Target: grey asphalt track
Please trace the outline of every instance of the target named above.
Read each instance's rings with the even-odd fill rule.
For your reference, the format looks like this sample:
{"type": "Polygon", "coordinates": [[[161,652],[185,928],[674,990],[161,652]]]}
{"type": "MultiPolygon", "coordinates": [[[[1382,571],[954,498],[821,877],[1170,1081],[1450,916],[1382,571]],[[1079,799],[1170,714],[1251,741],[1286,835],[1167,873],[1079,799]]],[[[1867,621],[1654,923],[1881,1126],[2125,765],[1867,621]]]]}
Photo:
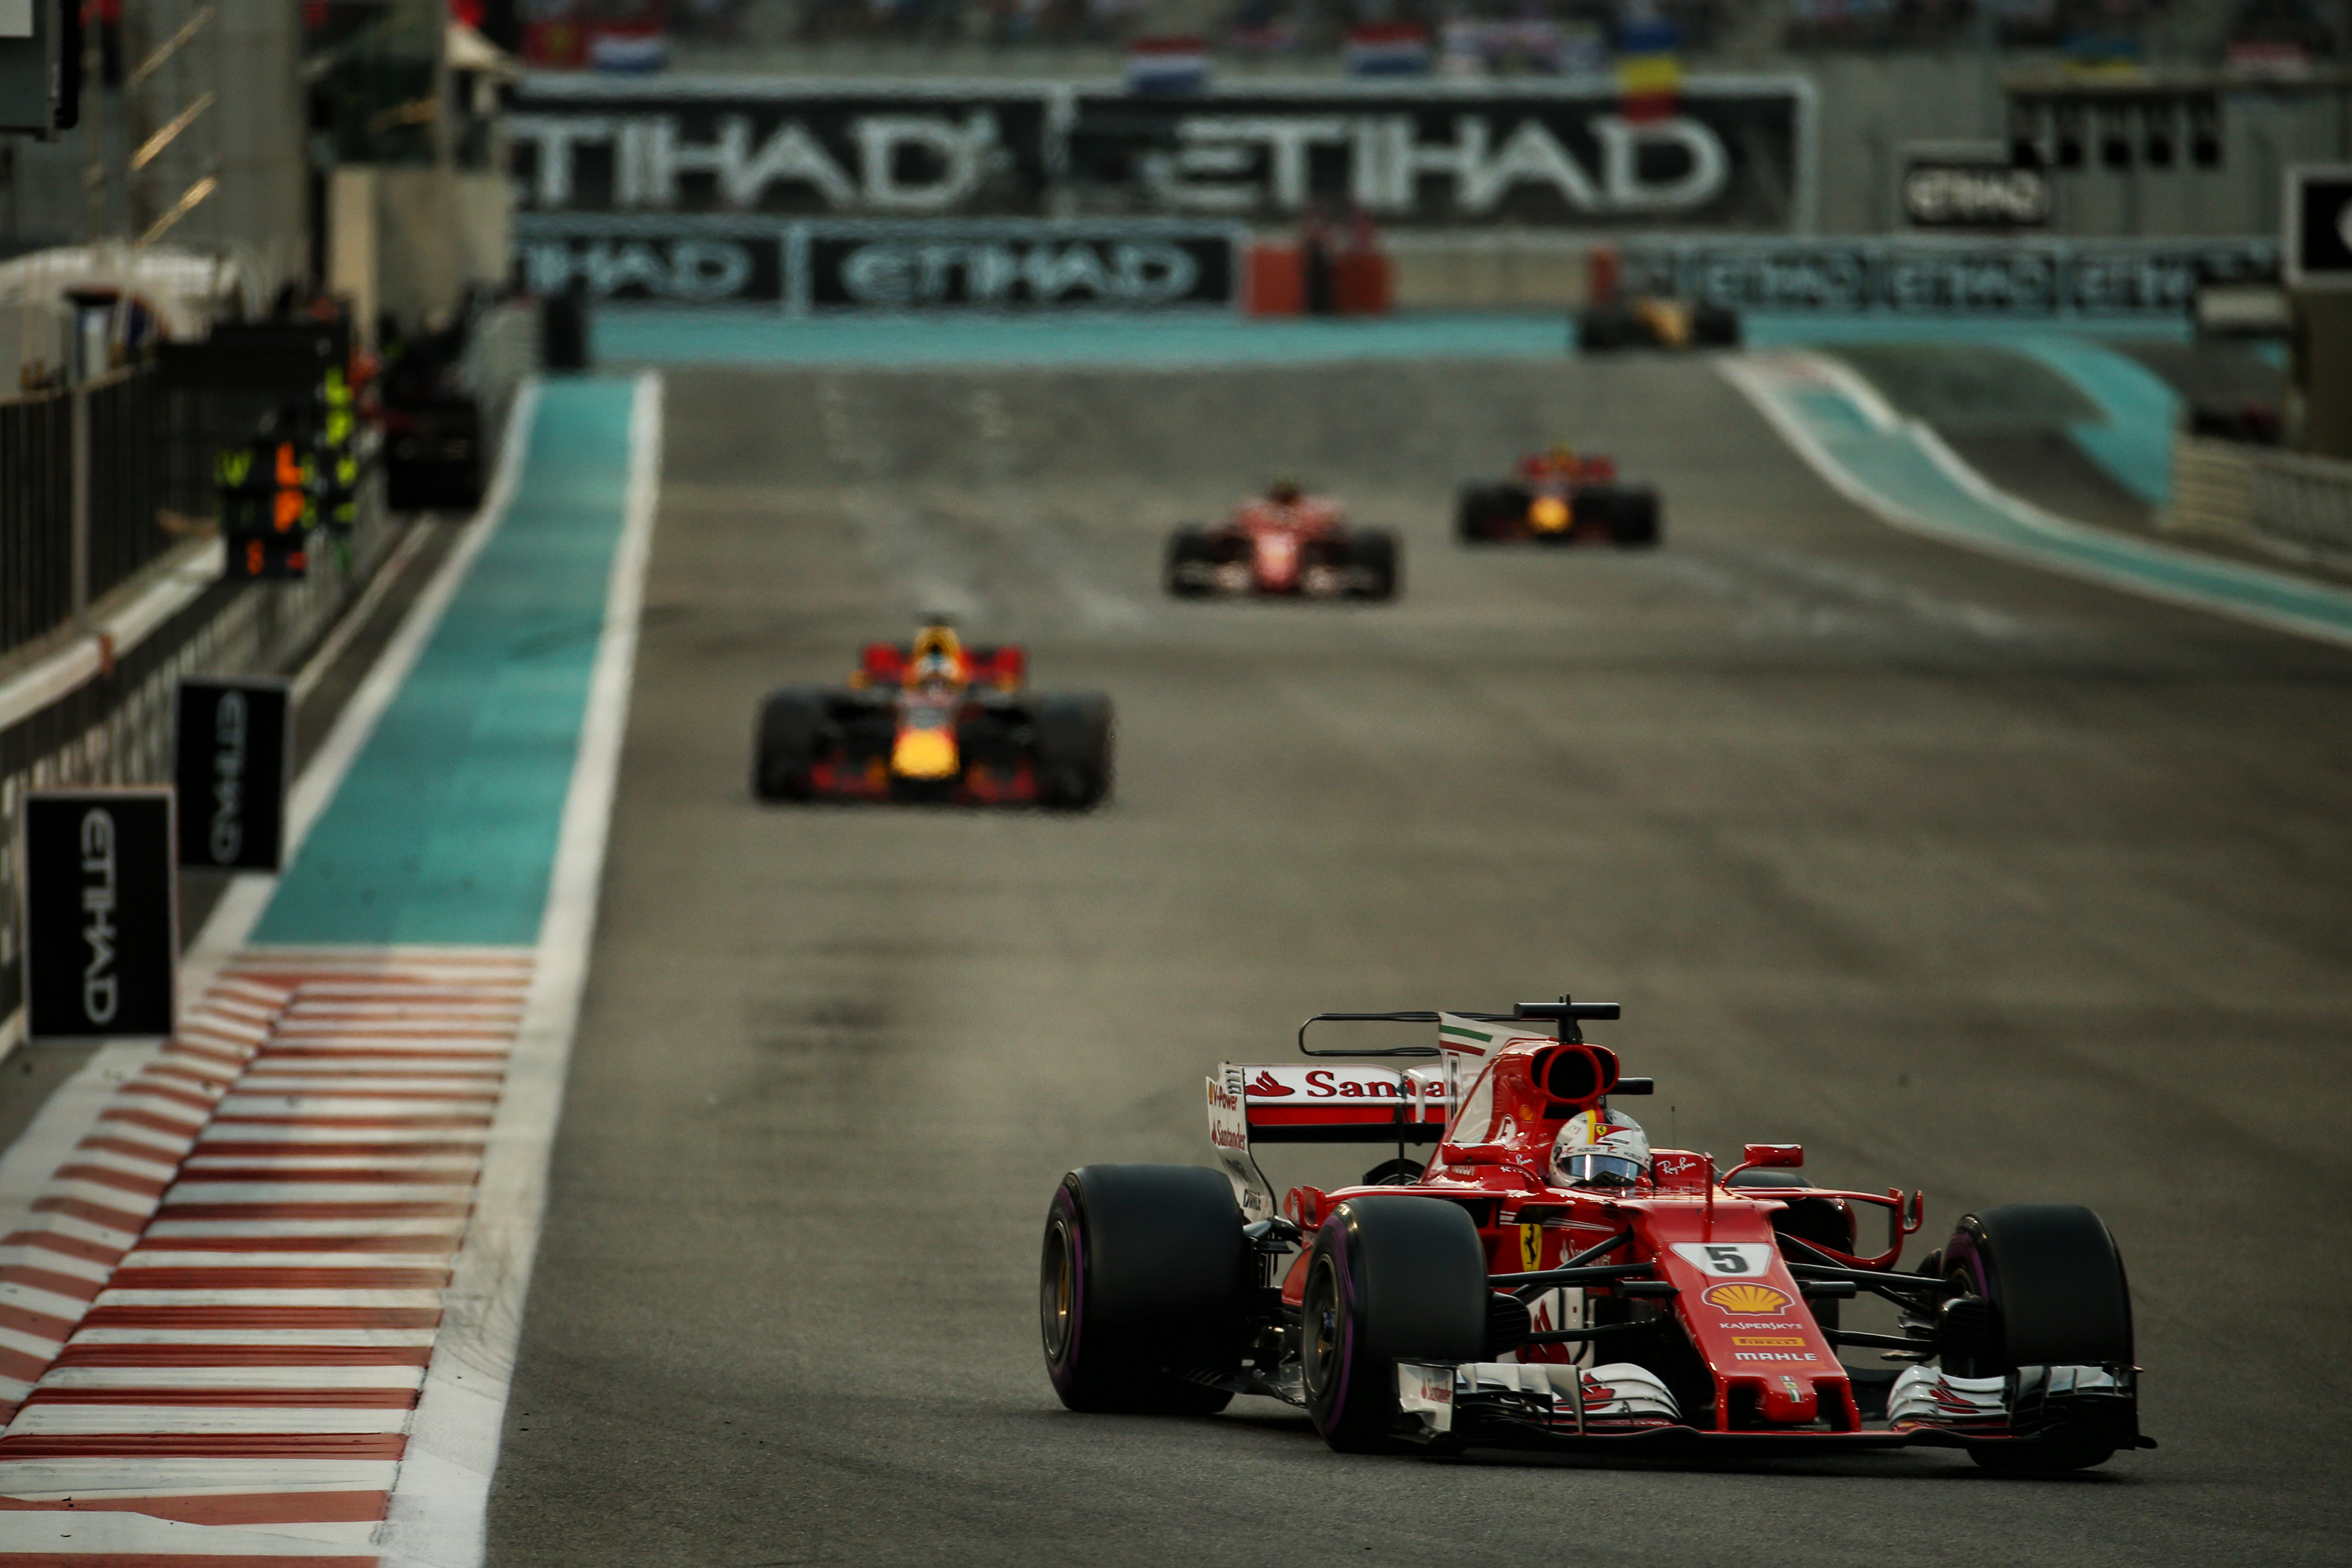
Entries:
{"type": "MultiPolygon", "coordinates": [[[[673,373],[659,527],[594,959],[489,1521],[494,1564],[2083,1564],[2345,1561],[2352,1016],[2352,655],[2120,595],[1895,533],[1833,498],[1697,357],[1550,365],[1430,364],[1221,373],[673,373]],[[2004,1480],[1941,1453],[1696,1468],[1486,1456],[1446,1462],[1339,1457],[1269,1401],[1202,1420],[1092,1417],[1061,1411],[1042,1373],[1034,1325],[1036,1242],[1054,1182],[1087,1161],[1206,1161],[1202,1076],[1217,1059],[1282,1060],[1309,1011],[1501,1004],[1567,990],[1626,1005],[1607,1037],[1661,1092],[1635,1108],[1664,1142],[1730,1152],[1745,1140],[1801,1141],[1817,1179],[1927,1190],[1930,1244],[1967,1207],[2004,1201],[2080,1200],[2109,1218],[2134,1271],[2151,1452],[2061,1480],[2004,1480]],[[845,674],[856,646],[935,607],[1030,647],[1037,684],[1110,691],[1120,718],[1117,798],[1088,816],[756,805],[746,791],[751,717],[763,688],[845,674]],[[1405,595],[1392,607],[1176,604],[1156,590],[1161,536],[1287,469],[1406,534],[1405,595]],[[1469,552],[1448,540],[1452,489],[1564,435],[1664,485],[1667,542],[1652,553],[1469,552]]],[[[1276,1163],[1276,1180],[1345,1181],[1360,1166],[1318,1152],[1276,1163]]]]}

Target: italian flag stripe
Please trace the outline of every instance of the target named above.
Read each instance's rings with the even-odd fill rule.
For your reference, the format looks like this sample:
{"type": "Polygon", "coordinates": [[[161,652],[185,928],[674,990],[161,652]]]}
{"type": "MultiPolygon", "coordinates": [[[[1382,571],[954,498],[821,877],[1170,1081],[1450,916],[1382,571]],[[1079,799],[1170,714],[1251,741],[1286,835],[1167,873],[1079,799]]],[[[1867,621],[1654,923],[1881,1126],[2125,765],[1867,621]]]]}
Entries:
{"type": "Polygon", "coordinates": [[[1441,1037],[1450,1036],[1468,1038],[1490,1044],[1495,1037],[1492,1034],[1483,1033],[1460,1026],[1448,1025],[1440,1026],[1441,1037]]]}

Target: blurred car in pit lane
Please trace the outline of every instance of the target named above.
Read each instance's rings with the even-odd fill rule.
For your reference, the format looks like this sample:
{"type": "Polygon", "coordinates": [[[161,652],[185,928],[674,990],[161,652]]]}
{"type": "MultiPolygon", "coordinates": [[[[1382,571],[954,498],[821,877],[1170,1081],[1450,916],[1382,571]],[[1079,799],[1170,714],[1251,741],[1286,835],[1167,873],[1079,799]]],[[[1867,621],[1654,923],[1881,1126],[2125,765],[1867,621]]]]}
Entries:
{"type": "Polygon", "coordinates": [[[760,800],[913,801],[1087,809],[1107,797],[1112,784],[1112,704],[1100,693],[1034,693],[1024,689],[1026,653],[1017,646],[965,647],[946,617],[926,620],[909,644],[866,644],[858,668],[843,688],[788,687],[769,693],[759,709],[752,771],[752,791],[760,800]]]}
{"type": "Polygon", "coordinates": [[[1464,485],[1457,502],[1456,532],[1464,543],[1531,542],[1554,545],[1593,543],[1643,546],[1657,544],[1662,531],[1655,488],[1619,483],[1612,458],[1580,456],[1565,444],[1556,444],[1545,452],[1524,458],[1516,482],[1464,485]]]}
{"type": "Polygon", "coordinates": [[[1183,527],[1171,537],[1166,552],[1165,581],[1168,592],[1179,597],[1244,596],[1390,600],[1397,594],[1400,579],[1398,541],[1389,531],[1351,527],[1334,500],[1306,495],[1295,480],[1279,479],[1264,497],[1243,502],[1222,528],[1183,527]]]}

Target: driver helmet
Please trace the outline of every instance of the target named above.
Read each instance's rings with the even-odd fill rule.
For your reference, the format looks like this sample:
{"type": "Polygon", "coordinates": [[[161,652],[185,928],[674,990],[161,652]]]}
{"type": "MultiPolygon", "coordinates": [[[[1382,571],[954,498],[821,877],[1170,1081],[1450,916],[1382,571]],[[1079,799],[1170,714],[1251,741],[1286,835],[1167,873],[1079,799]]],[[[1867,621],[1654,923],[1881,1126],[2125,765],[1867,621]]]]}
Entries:
{"type": "Polygon", "coordinates": [[[1553,468],[1563,472],[1572,470],[1576,465],[1576,457],[1572,448],[1567,442],[1554,442],[1547,451],[1547,458],[1553,468]]]}
{"type": "Polygon", "coordinates": [[[1301,497],[1301,487],[1297,479],[1289,477],[1276,478],[1268,488],[1267,499],[1276,505],[1287,506],[1296,504],[1301,497]]]}
{"type": "Polygon", "coordinates": [[[1632,1187],[1650,1178],[1651,1150],[1644,1131],[1630,1116],[1598,1106],[1572,1116],[1557,1137],[1550,1158],[1549,1175],[1557,1186],[1632,1187]]]}
{"type": "Polygon", "coordinates": [[[927,623],[917,635],[907,668],[907,680],[909,685],[929,681],[951,681],[959,676],[961,660],[961,642],[950,626],[942,619],[927,623]]]}

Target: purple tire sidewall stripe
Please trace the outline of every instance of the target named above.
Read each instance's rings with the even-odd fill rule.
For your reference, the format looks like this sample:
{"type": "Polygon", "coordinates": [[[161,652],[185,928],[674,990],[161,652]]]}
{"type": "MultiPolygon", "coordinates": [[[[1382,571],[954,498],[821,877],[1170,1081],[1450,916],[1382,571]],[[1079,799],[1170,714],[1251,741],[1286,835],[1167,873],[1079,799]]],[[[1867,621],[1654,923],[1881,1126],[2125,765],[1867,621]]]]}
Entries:
{"type": "Polygon", "coordinates": [[[1347,1230],[1344,1223],[1333,1230],[1334,1244],[1329,1252],[1335,1264],[1335,1286],[1339,1339],[1336,1358],[1339,1374],[1336,1383],[1336,1393],[1326,1420],[1318,1426],[1326,1436],[1341,1423],[1357,1369],[1352,1356],[1355,1308],[1355,1288],[1347,1247],[1347,1230]]]}
{"type": "Polygon", "coordinates": [[[1057,1190],[1055,1208],[1066,1214],[1065,1227],[1068,1255],[1067,1265],[1071,1280],[1071,1306],[1066,1336],[1059,1359],[1048,1358],[1049,1375],[1057,1389],[1066,1389],[1075,1382],[1085,1321],[1086,1265],[1084,1226],[1078,1223],[1077,1206],[1067,1184],[1057,1190]]]}

